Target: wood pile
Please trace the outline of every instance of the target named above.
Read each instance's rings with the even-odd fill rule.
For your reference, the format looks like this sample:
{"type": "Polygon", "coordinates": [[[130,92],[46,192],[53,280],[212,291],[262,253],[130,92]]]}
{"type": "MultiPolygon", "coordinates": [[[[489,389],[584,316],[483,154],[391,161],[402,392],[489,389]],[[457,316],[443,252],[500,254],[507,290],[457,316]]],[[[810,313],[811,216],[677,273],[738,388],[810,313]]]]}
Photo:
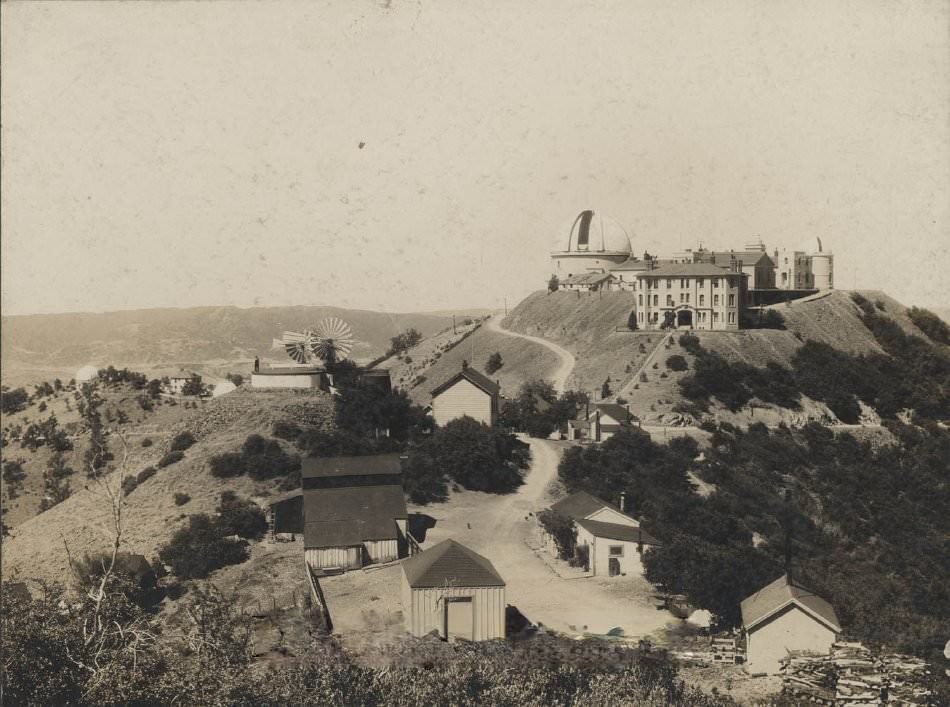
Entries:
{"type": "Polygon", "coordinates": [[[926,685],[928,666],[925,661],[909,656],[894,654],[874,654],[859,642],[838,642],[833,644],[830,655],[792,654],[782,661],[782,678],[785,692],[800,701],[818,704],[853,707],[889,704],[899,704],[908,707],[923,707],[929,704],[931,694],[926,685]]]}

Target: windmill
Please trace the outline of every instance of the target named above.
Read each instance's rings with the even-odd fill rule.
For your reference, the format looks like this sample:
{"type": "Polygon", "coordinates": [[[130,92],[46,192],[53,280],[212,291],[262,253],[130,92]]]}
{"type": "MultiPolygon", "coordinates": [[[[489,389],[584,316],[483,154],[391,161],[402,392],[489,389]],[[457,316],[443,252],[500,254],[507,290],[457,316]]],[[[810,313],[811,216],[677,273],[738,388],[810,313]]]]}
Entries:
{"type": "Polygon", "coordinates": [[[300,364],[313,364],[322,363],[324,367],[331,368],[337,363],[347,358],[354,345],[352,329],[343,319],[332,317],[320,321],[314,329],[308,329],[301,332],[285,331],[280,339],[273,339],[273,349],[283,348],[291,359],[300,364]]]}

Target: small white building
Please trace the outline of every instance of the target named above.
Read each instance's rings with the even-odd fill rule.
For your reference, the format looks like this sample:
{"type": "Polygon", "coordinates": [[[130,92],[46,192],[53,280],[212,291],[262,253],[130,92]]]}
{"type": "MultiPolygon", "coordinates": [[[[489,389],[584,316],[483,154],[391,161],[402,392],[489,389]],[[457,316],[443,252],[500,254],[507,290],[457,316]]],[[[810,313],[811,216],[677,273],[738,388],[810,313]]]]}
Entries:
{"type": "Polygon", "coordinates": [[[460,639],[476,641],[505,638],[505,583],[489,560],[452,539],[448,539],[408,559],[403,562],[402,600],[407,631],[414,636],[423,636],[435,631],[445,640],[460,639]]]}
{"type": "MultiPolygon", "coordinates": [[[[639,521],[626,514],[621,508],[608,503],[581,490],[552,505],[550,510],[572,520],[577,533],[577,547],[587,547],[589,562],[588,571],[595,576],[643,575],[642,555],[646,548],[661,544],[641,528],[639,521]]],[[[544,542],[550,549],[554,547],[553,539],[545,538],[544,542]]]]}
{"type": "Polygon", "coordinates": [[[304,366],[287,366],[281,367],[260,368],[251,374],[251,387],[257,389],[317,389],[326,387],[325,374],[323,369],[304,366]]]}
{"type": "Polygon", "coordinates": [[[824,599],[796,583],[788,575],[784,575],[741,602],[743,629],[746,642],[746,668],[751,673],[775,674],[780,671],[780,661],[791,652],[805,651],[817,654],[827,654],[841,631],[840,623],[832,606],[824,599]]]}
{"type": "Polygon", "coordinates": [[[462,370],[447,381],[432,390],[431,411],[436,424],[443,427],[450,421],[466,416],[490,426],[495,424],[499,408],[499,385],[477,371],[464,364],[462,370]]]}
{"type": "Polygon", "coordinates": [[[610,273],[584,273],[571,276],[560,282],[559,288],[563,290],[585,292],[607,291],[620,289],[619,279],[610,273]]]}
{"type": "Polygon", "coordinates": [[[596,442],[605,441],[624,428],[630,427],[638,418],[630,412],[629,407],[615,403],[599,403],[592,406],[583,419],[567,421],[567,439],[572,440],[588,440],[596,442]]]}

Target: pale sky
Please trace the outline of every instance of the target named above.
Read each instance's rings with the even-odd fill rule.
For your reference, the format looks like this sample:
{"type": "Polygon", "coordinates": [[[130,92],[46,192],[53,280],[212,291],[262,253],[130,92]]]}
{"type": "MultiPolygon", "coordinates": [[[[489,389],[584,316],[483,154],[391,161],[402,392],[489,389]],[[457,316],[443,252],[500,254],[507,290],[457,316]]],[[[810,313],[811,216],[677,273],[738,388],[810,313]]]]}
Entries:
{"type": "Polygon", "coordinates": [[[834,253],[838,287],[880,288],[909,305],[950,305],[950,4],[945,1],[641,1],[607,2],[501,0],[354,2],[12,2],[2,4],[2,291],[4,314],[170,306],[324,304],[394,311],[510,305],[548,280],[550,242],[583,209],[603,210],[626,227],[636,252],[667,252],[697,244],[738,248],[755,235],[772,247],[791,246],[817,234],[834,253]]]}

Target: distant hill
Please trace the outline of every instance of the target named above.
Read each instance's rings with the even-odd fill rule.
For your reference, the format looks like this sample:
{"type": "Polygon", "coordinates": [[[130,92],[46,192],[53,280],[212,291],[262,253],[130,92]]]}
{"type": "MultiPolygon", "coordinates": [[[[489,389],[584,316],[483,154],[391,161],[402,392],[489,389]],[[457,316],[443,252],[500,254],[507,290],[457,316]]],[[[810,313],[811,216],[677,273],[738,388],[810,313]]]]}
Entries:
{"type": "Polygon", "coordinates": [[[428,336],[451,324],[451,316],[432,314],[397,314],[319,306],[245,308],[227,307],[205,307],[181,309],[155,309],[96,313],[2,316],[2,346],[0,352],[5,366],[56,367],[76,367],[89,363],[97,365],[164,364],[221,360],[243,360],[278,355],[270,350],[272,339],[285,329],[296,330],[312,326],[325,317],[338,316],[350,324],[358,341],[352,355],[357,359],[369,359],[384,353],[392,336],[412,326],[428,336]]]}

